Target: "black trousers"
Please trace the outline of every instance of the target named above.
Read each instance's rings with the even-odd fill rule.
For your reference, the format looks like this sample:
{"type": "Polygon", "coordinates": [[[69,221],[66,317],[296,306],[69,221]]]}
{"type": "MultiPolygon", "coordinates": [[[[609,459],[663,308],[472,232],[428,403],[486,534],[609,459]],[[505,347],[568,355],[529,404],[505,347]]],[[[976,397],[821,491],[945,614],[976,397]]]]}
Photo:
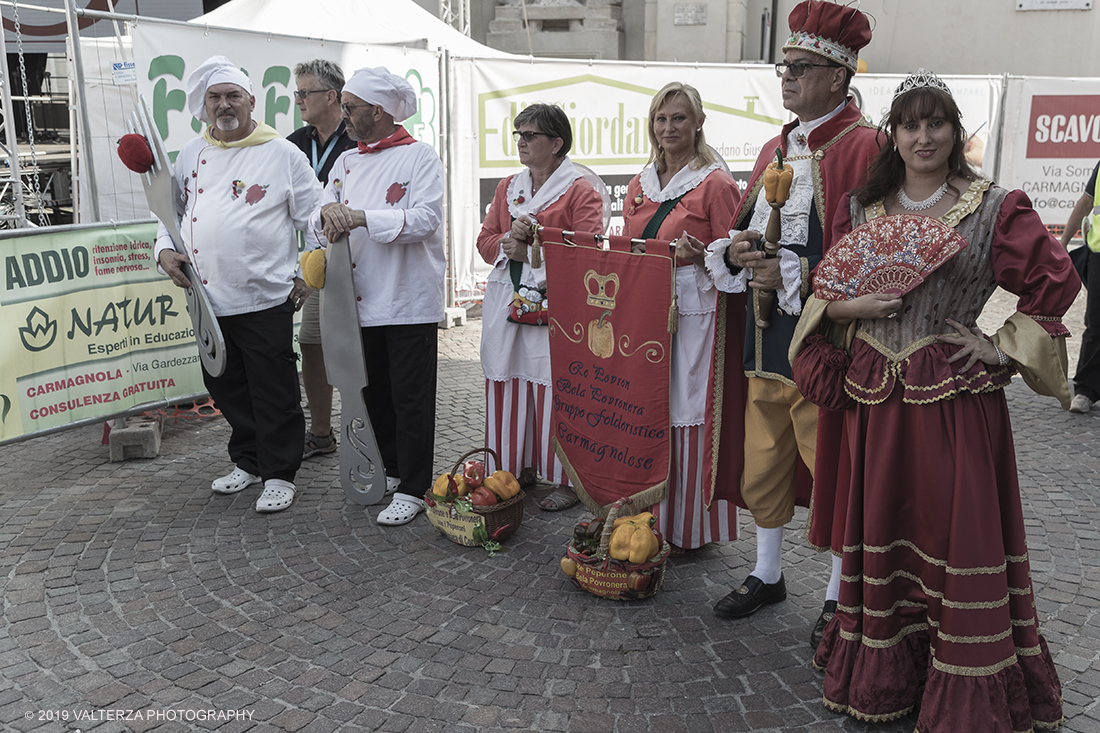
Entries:
{"type": "Polygon", "coordinates": [[[283,304],[263,311],[217,318],[226,342],[227,365],[223,375],[215,378],[203,371],[204,384],[232,428],[228,449],[231,460],[239,468],[264,479],[281,479],[293,482],[302,460],[305,428],[295,354],[292,346],[294,304],[288,300],[283,304]]]}
{"type": "Polygon", "coordinates": [[[363,396],[387,476],[401,478],[400,492],[419,497],[431,488],[433,475],[437,371],[438,324],[424,324],[379,326],[361,328],[368,380],[363,396]]]}
{"type": "Polygon", "coordinates": [[[1076,394],[1082,394],[1094,402],[1100,400],[1100,253],[1090,252],[1088,256],[1087,279],[1087,295],[1085,317],[1085,330],[1083,334],[1074,381],[1076,394]]]}

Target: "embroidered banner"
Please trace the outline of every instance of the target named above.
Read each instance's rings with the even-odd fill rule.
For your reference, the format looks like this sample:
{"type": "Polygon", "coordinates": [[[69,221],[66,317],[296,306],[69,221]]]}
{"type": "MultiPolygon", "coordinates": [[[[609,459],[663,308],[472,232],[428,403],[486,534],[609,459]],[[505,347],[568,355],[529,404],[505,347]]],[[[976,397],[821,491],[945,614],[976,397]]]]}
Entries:
{"type": "Polygon", "coordinates": [[[661,500],[666,495],[670,463],[670,393],[671,335],[669,328],[675,264],[668,254],[631,254],[628,239],[613,236],[610,250],[599,249],[592,235],[579,235],[564,242],[561,230],[541,230],[547,277],[547,292],[554,302],[549,328],[553,389],[552,444],[581,500],[595,513],[602,515],[619,497],[632,497],[636,511],[661,500]]]}

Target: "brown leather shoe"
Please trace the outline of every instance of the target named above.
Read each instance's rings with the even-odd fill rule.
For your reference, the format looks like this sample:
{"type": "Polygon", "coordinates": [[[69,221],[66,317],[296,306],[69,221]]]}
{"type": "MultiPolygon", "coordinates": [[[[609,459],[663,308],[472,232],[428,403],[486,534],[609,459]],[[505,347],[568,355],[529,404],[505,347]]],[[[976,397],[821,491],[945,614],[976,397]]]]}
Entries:
{"type": "Polygon", "coordinates": [[[783,574],[775,584],[766,584],[758,578],[752,575],[748,576],[742,585],[719,601],[714,608],[715,614],[721,617],[733,619],[748,617],[765,605],[774,604],[785,600],[787,594],[783,574]]]}

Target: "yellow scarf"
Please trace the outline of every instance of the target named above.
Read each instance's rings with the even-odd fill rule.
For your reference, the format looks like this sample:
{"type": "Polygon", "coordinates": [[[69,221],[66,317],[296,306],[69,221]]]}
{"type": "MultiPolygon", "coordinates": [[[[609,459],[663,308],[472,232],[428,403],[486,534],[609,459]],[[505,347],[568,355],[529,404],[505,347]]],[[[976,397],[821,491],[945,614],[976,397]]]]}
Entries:
{"type": "Polygon", "coordinates": [[[208,126],[203,132],[203,136],[206,141],[221,148],[247,147],[262,144],[281,136],[275,129],[261,122],[257,122],[255,128],[251,133],[241,140],[226,142],[215,139],[210,132],[214,129],[213,125],[208,126]]]}

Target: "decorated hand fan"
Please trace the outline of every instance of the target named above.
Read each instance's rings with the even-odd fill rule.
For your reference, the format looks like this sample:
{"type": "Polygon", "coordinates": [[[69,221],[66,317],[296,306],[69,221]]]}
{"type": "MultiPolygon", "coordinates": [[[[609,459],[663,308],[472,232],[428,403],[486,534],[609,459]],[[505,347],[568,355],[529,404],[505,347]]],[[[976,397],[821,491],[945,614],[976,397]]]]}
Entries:
{"type": "Polygon", "coordinates": [[[857,227],[832,246],[817,266],[813,280],[815,297],[822,300],[848,300],[870,293],[892,292],[900,296],[912,291],[930,274],[964,248],[968,244],[954,229],[931,217],[911,214],[897,214],[873,219],[857,227]]]}

